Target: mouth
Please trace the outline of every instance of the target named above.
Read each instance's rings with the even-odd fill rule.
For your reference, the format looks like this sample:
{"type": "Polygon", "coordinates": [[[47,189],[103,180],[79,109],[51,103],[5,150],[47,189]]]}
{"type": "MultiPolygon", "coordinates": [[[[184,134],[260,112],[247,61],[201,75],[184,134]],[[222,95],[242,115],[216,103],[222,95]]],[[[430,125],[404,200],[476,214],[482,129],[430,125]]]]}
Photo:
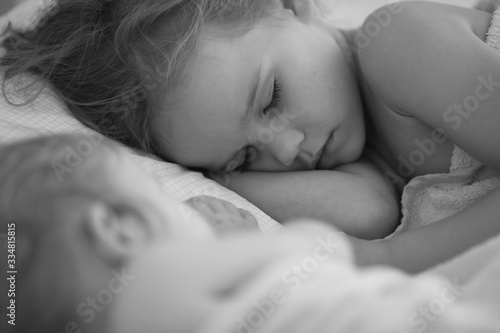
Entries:
{"type": "Polygon", "coordinates": [[[316,169],[321,170],[326,170],[332,167],[329,165],[331,164],[333,145],[334,141],[333,140],[333,136],[334,132],[332,132],[326,141],[319,153],[319,155],[316,161],[316,169]]]}

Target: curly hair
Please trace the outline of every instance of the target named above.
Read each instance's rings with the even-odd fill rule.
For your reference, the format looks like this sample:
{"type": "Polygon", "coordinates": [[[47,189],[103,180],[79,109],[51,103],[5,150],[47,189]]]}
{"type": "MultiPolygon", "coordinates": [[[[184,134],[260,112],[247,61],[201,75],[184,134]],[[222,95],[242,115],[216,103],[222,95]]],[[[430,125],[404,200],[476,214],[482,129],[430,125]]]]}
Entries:
{"type": "MultiPolygon", "coordinates": [[[[85,125],[132,148],[159,155],[159,151],[152,124],[158,112],[168,112],[162,103],[171,86],[181,77],[207,26],[251,27],[253,23],[265,16],[267,6],[275,0],[58,0],[46,9],[38,22],[28,29],[15,29],[11,24],[6,28],[2,45],[7,51],[0,61],[0,65],[6,67],[3,89],[4,95],[13,104],[4,82],[30,74],[31,83],[42,81],[55,88],[74,116],[85,125]]],[[[242,33],[244,29],[220,29],[242,33]]],[[[26,87],[39,87],[39,85],[22,84],[26,87]]]]}

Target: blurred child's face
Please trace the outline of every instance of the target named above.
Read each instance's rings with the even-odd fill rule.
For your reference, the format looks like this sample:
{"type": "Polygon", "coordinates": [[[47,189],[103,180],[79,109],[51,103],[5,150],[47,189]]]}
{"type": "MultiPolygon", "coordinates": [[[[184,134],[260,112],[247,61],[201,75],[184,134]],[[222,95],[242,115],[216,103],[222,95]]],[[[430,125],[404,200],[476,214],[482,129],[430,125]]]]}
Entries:
{"type": "Polygon", "coordinates": [[[361,155],[365,140],[364,124],[361,99],[353,71],[338,38],[339,33],[319,23],[319,19],[308,22],[302,21],[291,12],[283,10],[283,14],[288,16],[283,22],[270,17],[261,21],[246,35],[233,39],[213,37],[221,32],[208,32],[202,42],[197,56],[188,70],[187,76],[174,91],[174,107],[167,111],[161,126],[165,135],[162,139],[164,156],[186,166],[218,171],[229,171],[241,167],[245,170],[266,171],[289,171],[319,169],[329,169],[335,166],[355,161],[361,155]]]}
{"type": "Polygon", "coordinates": [[[196,238],[200,238],[205,239],[215,237],[211,227],[205,219],[197,212],[188,206],[162,193],[159,185],[157,181],[140,167],[131,159],[127,158],[120,166],[120,169],[110,175],[113,186],[111,190],[122,197],[129,205],[133,205],[140,215],[142,220],[146,222],[154,237],[161,240],[166,237],[171,239],[196,238]]]}
{"type": "MultiPolygon", "coordinates": [[[[305,220],[289,226],[285,231],[271,235],[263,236],[256,233],[235,234],[231,237],[216,241],[169,241],[151,246],[134,259],[126,269],[128,273],[132,274],[136,277],[112,305],[112,311],[110,315],[110,333],[145,332],[149,333],[182,332],[260,332],[263,327],[235,328],[240,322],[239,318],[256,310],[255,303],[262,300],[254,297],[267,297],[277,291],[283,291],[285,296],[278,299],[287,299],[287,288],[283,283],[283,274],[293,266],[318,249],[318,239],[327,239],[335,245],[334,254],[327,260],[333,262],[349,262],[353,260],[350,246],[347,239],[329,226],[310,220],[305,220]]],[[[274,320],[284,319],[278,314],[276,318],[267,317],[263,331],[273,332],[274,320]]]]}

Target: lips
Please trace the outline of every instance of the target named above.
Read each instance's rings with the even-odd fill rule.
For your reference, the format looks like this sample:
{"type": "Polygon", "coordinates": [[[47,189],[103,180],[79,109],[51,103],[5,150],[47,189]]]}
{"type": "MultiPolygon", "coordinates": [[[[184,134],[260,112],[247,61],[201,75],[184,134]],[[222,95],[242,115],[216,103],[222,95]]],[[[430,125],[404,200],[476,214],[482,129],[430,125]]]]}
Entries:
{"type": "Polygon", "coordinates": [[[322,149],[321,152],[318,162],[316,166],[316,169],[323,170],[329,169],[332,167],[332,163],[334,147],[334,133],[332,132],[327,140],[326,140],[325,144],[322,149]]]}

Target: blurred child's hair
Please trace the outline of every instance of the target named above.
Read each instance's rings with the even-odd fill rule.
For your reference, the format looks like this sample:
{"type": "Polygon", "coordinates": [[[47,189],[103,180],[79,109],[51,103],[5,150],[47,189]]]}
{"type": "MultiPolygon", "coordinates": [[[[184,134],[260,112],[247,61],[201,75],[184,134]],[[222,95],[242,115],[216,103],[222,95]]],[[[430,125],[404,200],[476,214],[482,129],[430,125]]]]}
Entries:
{"type": "Polygon", "coordinates": [[[117,160],[123,152],[121,147],[102,137],[98,138],[84,135],[72,135],[68,134],[42,137],[16,143],[0,147],[0,215],[1,219],[8,218],[7,213],[11,211],[10,218],[21,218],[38,219],[43,218],[49,221],[57,216],[58,212],[57,207],[47,206],[47,201],[53,203],[55,199],[67,199],[74,195],[83,196],[105,200],[107,195],[102,189],[102,185],[107,182],[108,175],[105,171],[118,165],[117,160]],[[28,208],[26,202],[31,202],[28,208]]]}
{"type": "MultiPolygon", "coordinates": [[[[90,142],[88,137],[81,135],[59,135],[30,140],[0,147],[0,232],[7,234],[7,224],[15,223],[16,229],[15,267],[17,271],[15,299],[16,309],[16,326],[6,324],[9,317],[3,317],[0,325],[2,333],[19,332],[57,332],[64,331],[67,324],[72,321],[78,323],[80,319],[76,314],[77,305],[90,296],[84,289],[81,279],[82,266],[78,264],[84,255],[75,251],[73,232],[91,250],[93,241],[85,226],[72,224],[70,215],[93,200],[105,200],[106,195],[97,184],[106,184],[106,168],[116,167],[119,151],[116,145],[111,144],[105,140],[94,146],[91,154],[83,158],[79,166],[73,165],[74,170],[61,178],[57,173],[55,166],[67,165],[67,157],[70,150],[77,151],[83,142],[90,142]]],[[[5,277],[0,281],[0,305],[4,312],[8,305],[7,294],[8,287],[5,277]]],[[[7,245],[4,239],[0,244],[1,268],[4,273],[8,271],[7,266],[7,245]]],[[[103,261],[104,267],[117,268],[122,264],[107,263],[103,261]]]]}
{"type": "Polygon", "coordinates": [[[30,73],[55,87],[75,117],[86,125],[112,139],[149,153],[160,154],[155,138],[161,129],[153,127],[157,112],[165,112],[169,87],[177,81],[193,56],[203,33],[207,27],[224,27],[219,32],[230,33],[227,37],[242,35],[257,21],[270,13],[271,4],[279,0],[59,0],[47,8],[37,24],[28,29],[20,30],[8,26],[2,45],[7,51],[0,64],[6,67],[6,80],[11,79],[22,73],[30,73]]]}

